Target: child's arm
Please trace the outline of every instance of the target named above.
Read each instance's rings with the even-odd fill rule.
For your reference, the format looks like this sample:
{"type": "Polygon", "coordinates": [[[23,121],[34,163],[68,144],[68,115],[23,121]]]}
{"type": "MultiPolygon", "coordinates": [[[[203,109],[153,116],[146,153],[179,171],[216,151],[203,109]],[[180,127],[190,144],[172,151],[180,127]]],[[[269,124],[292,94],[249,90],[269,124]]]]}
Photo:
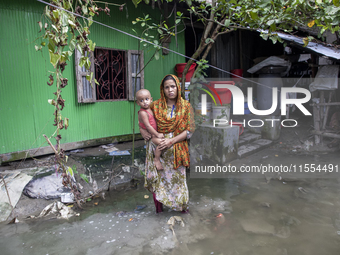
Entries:
{"type": "Polygon", "coordinates": [[[160,138],[164,138],[164,135],[157,132],[151,125],[149,121],[149,117],[147,113],[145,111],[141,111],[139,114],[139,119],[145,126],[148,132],[154,137],[160,138]]]}
{"type": "Polygon", "coordinates": [[[140,132],[145,141],[149,141],[152,137],[152,135],[145,129],[139,126],[140,132]]]}

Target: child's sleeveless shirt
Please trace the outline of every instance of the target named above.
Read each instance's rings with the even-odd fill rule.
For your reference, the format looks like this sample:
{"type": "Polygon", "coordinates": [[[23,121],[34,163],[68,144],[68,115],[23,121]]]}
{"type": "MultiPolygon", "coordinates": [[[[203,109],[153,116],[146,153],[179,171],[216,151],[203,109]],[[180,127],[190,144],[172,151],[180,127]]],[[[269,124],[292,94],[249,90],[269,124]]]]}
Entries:
{"type": "MultiPolygon", "coordinates": [[[[146,110],[142,108],[137,112],[139,113],[141,111],[146,111],[149,117],[149,122],[152,127],[157,131],[157,124],[155,119],[153,115],[146,110]]],[[[146,127],[143,122],[142,124],[139,120],[139,126],[144,129],[146,129],[146,127]]]]}

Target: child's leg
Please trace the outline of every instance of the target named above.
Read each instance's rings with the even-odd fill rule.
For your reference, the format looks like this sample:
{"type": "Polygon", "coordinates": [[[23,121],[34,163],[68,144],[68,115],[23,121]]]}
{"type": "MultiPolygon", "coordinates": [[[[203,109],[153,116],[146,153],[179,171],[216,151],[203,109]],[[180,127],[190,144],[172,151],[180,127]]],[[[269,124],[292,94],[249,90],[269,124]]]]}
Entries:
{"type": "Polygon", "coordinates": [[[154,162],[157,170],[163,170],[163,167],[160,161],[161,152],[162,152],[159,148],[159,146],[161,139],[157,138],[153,137],[155,138],[152,138],[152,142],[156,145],[157,145],[157,146],[154,153],[155,157],[154,158],[154,162]]]}

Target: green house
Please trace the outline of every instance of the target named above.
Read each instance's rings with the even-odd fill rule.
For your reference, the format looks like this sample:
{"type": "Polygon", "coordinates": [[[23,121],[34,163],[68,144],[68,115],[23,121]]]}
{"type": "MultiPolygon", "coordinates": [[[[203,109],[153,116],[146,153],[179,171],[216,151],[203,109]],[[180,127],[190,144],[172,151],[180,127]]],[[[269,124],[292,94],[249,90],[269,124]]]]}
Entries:
{"type": "MultiPolygon", "coordinates": [[[[174,73],[175,64],[185,62],[185,58],[173,53],[161,55],[159,60],[154,59],[149,62],[154,53],[154,47],[143,48],[138,39],[131,36],[137,36],[142,30],[131,22],[138,17],[149,14],[155,22],[159,22],[161,18],[160,10],[149,5],[141,4],[136,8],[131,1],[127,1],[122,11],[117,7],[110,5],[111,13],[110,17],[102,13],[94,19],[99,22],[92,25],[90,39],[96,43],[94,69],[97,80],[103,85],[91,86],[85,78],[84,70],[76,67],[77,54],[73,55],[63,74],[68,80],[68,85],[63,89],[62,96],[65,101],[65,107],[62,112],[63,116],[69,118],[69,128],[61,130],[61,142],[63,150],[69,150],[119,141],[127,141],[132,140],[134,111],[133,90],[132,82],[136,73],[136,60],[140,57],[140,64],[149,63],[137,78],[137,87],[144,87],[149,89],[155,101],[160,97],[159,88],[162,78],[169,73],[174,73]]],[[[1,127],[0,132],[0,163],[52,153],[51,149],[42,134],[46,134],[55,144],[54,107],[48,103],[48,99],[54,99],[55,85],[48,86],[50,72],[53,68],[49,61],[48,50],[36,51],[34,46],[40,44],[39,22],[42,18],[46,4],[37,1],[15,0],[3,0],[0,4],[0,104],[1,127]]],[[[185,50],[184,32],[168,46],[171,50],[184,54],[185,50]]],[[[135,131],[139,134],[138,121],[135,113],[135,131]]],[[[115,4],[124,4],[124,1],[114,1],[115,4]]]]}

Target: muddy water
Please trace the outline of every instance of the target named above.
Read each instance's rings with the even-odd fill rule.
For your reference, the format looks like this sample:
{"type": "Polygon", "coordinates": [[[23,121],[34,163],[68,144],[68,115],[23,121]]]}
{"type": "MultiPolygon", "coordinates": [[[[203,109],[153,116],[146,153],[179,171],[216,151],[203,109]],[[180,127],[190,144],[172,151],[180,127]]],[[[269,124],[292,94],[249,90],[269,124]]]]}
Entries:
{"type": "MultiPolygon", "coordinates": [[[[132,188],[126,187],[119,191],[113,191],[103,200],[99,198],[89,203],[79,217],[73,217],[69,221],[53,219],[47,221],[39,220],[30,220],[13,225],[0,225],[0,254],[162,254],[225,254],[229,255],[244,254],[278,255],[293,254],[311,255],[328,254],[340,254],[340,179],[335,175],[330,178],[311,177],[307,175],[298,177],[290,174],[280,176],[276,175],[265,175],[255,178],[189,179],[188,183],[190,194],[190,215],[184,215],[170,210],[158,215],[154,214],[152,198],[145,199],[144,195],[148,194],[142,187],[142,183],[132,188]],[[183,217],[186,224],[184,228],[177,224],[174,228],[177,240],[173,236],[166,223],[169,218],[174,215],[183,217]],[[136,205],[147,205],[145,209],[135,211],[136,205]]],[[[297,164],[318,162],[327,163],[331,161],[336,165],[337,153],[316,156],[310,155],[286,155],[280,154],[278,158],[274,151],[273,155],[257,156],[259,163],[279,164],[283,161],[297,164]]],[[[252,158],[234,164],[256,164],[252,158]]]]}

